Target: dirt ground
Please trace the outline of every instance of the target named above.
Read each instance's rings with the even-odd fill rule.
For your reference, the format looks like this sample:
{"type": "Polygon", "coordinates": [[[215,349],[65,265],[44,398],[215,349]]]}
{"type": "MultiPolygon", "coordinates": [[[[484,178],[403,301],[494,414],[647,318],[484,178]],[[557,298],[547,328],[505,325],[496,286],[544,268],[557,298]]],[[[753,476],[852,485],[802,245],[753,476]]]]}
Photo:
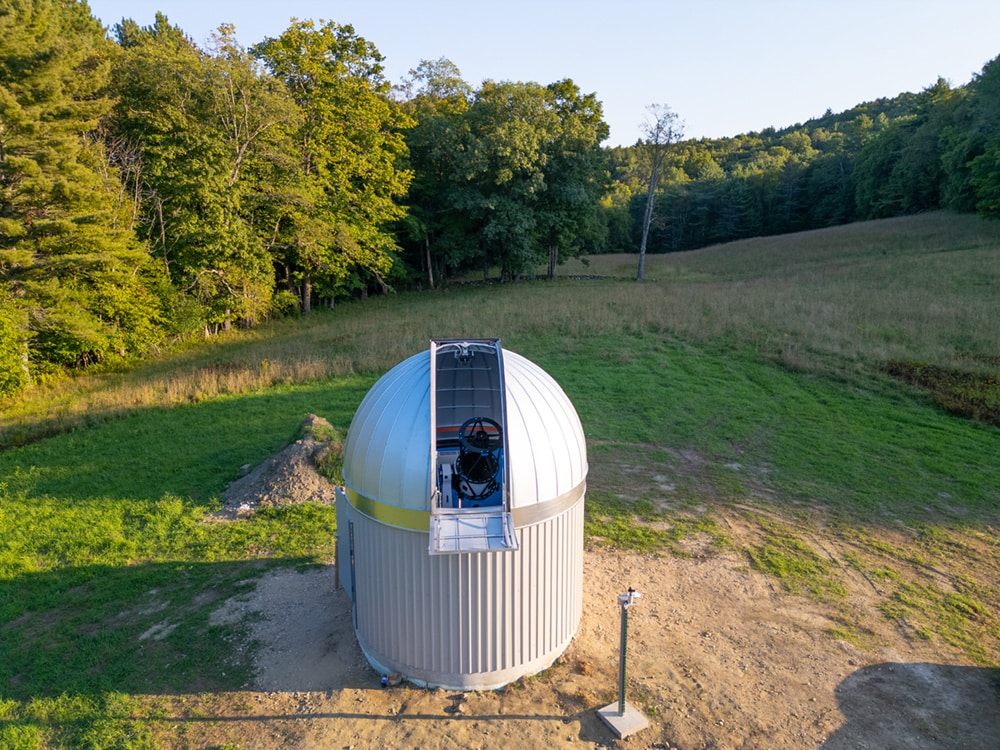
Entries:
{"type": "MultiPolygon", "coordinates": [[[[811,599],[790,595],[767,576],[749,569],[742,555],[693,549],[689,557],[635,555],[593,547],[584,556],[584,614],[576,637],[553,668],[497,691],[463,693],[401,686],[384,688],[363,657],[353,634],[348,596],[336,586],[333,566],[302,572],[284,570],[264,576],[253,591],[225,602],[213,615],[217,623],[248,621],[257,646],[255,684],[242,692],[201,698],[198,721],[188,720],[178,735],[178,747],[298,748],[631,748],[696,749],[776,748],[940,750],[1000,748],[1000,693],[995,670],[979,668],[940,644],[912,638],[877,613],[871,584],[860,577],[851,587],[850,602],[868,621],[873,633],[864,651],[830,634],[837,615],[811,599]],[[643,595],[629,613],[627,700],[646,714],[650,726],[624,739],[616,739],[597,714],[597,709],[617,700],[620,610],[616,598],[631,586],[643,595]]],[[[282,497],[274,482],[292,459],[317,449],[307,441],[234,485],[230,505],[252,513],[253,496],[282,497]]],[[[300,460],[296,492],[318,481],[300,460]]],[[[738,547],[742,530],[738,516],[722,516],[738,547]]]]}

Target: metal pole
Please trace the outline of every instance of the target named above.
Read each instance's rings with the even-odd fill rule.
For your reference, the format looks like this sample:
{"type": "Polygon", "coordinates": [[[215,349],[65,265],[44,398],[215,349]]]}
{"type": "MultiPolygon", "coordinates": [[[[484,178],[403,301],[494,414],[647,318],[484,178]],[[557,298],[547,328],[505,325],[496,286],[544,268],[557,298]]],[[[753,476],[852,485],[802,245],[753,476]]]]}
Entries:
{"type": "Polygon", "coordinates": [[[623,738],[648,726],[648,720],[634,707],[627,704],[625,697],[628,618],[628,608],[634,604],[642,595],[629,587],[628,593],[618,595],[618,602],[621,608],[618,702],[609,704],[598,711],[600,718],[609,726],[619,739],[623,738]]]}
{"type": "Polygon", "coordinates": [[[619,692],[618,711],[619,715],[624,716],[625,710],[626,659],[627,637],[628,607],[626,603],[622,602],[621,609],[620,661],[619,668],[619,692]]]}
{"type": "Polygon", "coordinates": [[[627,593],[618,596],[618,601],[621,607],[619,678],[619,692],[618,711],[620,717],[625,715],[625,702],[626,659],[628,618],[627,610],[642,595],[630,587],[627,593]]]}

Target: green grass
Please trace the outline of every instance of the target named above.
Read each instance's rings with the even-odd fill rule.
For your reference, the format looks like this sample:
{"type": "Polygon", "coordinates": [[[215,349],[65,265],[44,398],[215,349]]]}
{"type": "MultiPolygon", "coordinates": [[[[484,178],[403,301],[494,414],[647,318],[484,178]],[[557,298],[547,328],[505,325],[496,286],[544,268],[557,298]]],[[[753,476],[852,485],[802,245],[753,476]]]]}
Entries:
{"type": "Polygon", "coordinates": [[[753,568],[777,577],[790,592],[807,594],[820,599],[841,599],[848,593],[838,578],[838,572],[833,564],[816,552],[812,546],[802,539],[798,530],[769,518],[755,515],[754,520],[764,534],[764,540],[747,548],[747,556],[753,568]]]}
{"type": "Polygon", "coordinates": [[[644,553],[667,551],[678,556],[689,556],[693,553],[684,545],[694,540],[697,544],[697,551],[702,554],[706,550],[714,552],[727,547],[728,537],[713,516],[694,513],[678,513],[669,509],[658,509],[652,501],[644,497],[632,503],[598,490],[588,493],[586,506],[585,533],[592,544],[603,545],[644,553]]]}
{"type": "Polygon", "coordinates": [[[242,689],[251,678],[250,653],[232,646],[246,637],[245,626],[212,626],[209,614],[225,599],[244,590],[273,565],[309,565],[332,558],[335,521],[332,507],[308,504],[262,510],[249,520],[223,524],[205,520],[225,486],[245,463],[256,464],[297,436],[307,412],[318,412],[335,424],[347,424],[370,382],[352,377],[341,381],[277,387],[261,393],[222,397],[196,405],[146,411],[0,453],[0,569],[0,695],[7,709],[0,717],[0,746],[42,746],[147,747],[148,728],[110,712],[108,705],[130,706],[128,696],[242,689]]]}
{"type": "Polygon", "coordinates": [[[871,631],[845,604],[854,574],[879,591],[881,616],[916,637],[957,650],[976,663],[1000,665],[1000,428],[944,409],[917,384],[888,375],[890,361],[971,373],[978,384],[996,378],[1000,341],[1000,227],[939,213],[647,259],[647,283],[633,283],[634,257],[593,257],[587,272],[609,278],[452,288],[442,293],[385,297],[218,338],[135,368],[48,384],[0,413],[0,644],[0,747],[153,747],[156,697],[238,690],[250,679],[251,655],[235,648],[247,625],[213,625],[209,615],[223,600],[245,591],[272,566],[306,566],[331,559],[335,519],[330,508],[309,504],[260,512],[248,520],[219,524],[208,519],[227,483],[295,438],[309,412],[330,420],[332,439],[344,435],[355,409],[377,376],[437,336],[495,336],[551,373],[576,405],[587,435],[590,467],[586,516],[587,542],[652,554],[737,554],[785,588],[831,607],[841,636],[863,644],[871,631]]]}
{"type": "Polygon", "coordinates": [[[678,446],[714,457],[717,484],[739,495],[750,485],[763,483],[799,502],[817,503],[860,519],[944,517],[983,513],[989,516],[996,509],[1000,464],[982,459],[996,448],[997,429],[956,419],[917,400],[906,400],[885,392],[886,385],[873,380],[868,389],[846,388],[839,382],[801,375],[758,360],[748,354],[645,337],[594,337],[570,351],[538,353],[545,365],[563,385],[578,408],[589,439],[606,451],[610,445],[626,451],[647,446],[678,446]],[[599,356],[614,344],[627,351],[630,361],[599,356]]]}

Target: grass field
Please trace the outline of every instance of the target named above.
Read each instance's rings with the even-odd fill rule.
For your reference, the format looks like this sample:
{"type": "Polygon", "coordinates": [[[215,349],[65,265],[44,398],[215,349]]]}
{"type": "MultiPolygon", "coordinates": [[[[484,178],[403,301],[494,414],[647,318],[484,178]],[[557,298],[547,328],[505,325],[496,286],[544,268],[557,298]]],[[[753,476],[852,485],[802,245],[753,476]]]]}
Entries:
{"type": "Polygon", "coordinates": [[[843,607],[840,636],[864,645],[866,629],[843,601],[845,566],[880,583],[883,617],[905,621],[919,637],[957,647],[975,664],[1000,666],[1000,393],[1000,226],[965,216],[928,214],[647,258],[645,283],[634,283],[635,257],[601,256],[568,264],[555,282],[454,286],[447,291],[373,299],[193,345],[137,368],[46,384],[20,402],[3,404],[0,432],[0,747],[154,747],[156,697],[238,689],[249,679],[249,655],[234,648],[241,626],[212,624],[210,611],[275,565],[307,566],[331,559],[334,520],[331,509],[310,504],[260,513],[251,520],[222,524],[205,520],[228,482],[290,441],[309,412],[343,428],[377,376],[436,337],[497,336],[557,378],[580,412],[589,445],[588,544],[688,555],[687,539],[707,540],[707,549],[734,549],[789,590],[843,607]],[[835,539],[853,552],[837,562],[822,554],[822,539],[835,539]],[[735,540],[726,519],[736,518],[752,532],[735,540]],[[155,720],[132,720],[137,704],[155,720]]]}

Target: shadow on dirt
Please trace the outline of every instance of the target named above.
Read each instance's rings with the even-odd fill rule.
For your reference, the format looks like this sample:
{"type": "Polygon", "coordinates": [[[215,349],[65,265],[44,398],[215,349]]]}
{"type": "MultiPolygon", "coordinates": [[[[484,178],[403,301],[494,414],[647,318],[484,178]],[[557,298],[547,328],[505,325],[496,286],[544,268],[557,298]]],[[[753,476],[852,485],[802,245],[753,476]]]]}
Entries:
{"type": "Polygon", "coordinates": [[[842,681],[836,689],[836,696],[846,721],[822,746],[820,750],[855,750],[860,747],[877,748],[881,750],[975,750],[1000,747],[1000,669],[966,667],[921,663],[882,663],[858,670],[842,681]],[[885,706],[885,710],[877,713],[870,710],[873,705],[885,706]]]}

